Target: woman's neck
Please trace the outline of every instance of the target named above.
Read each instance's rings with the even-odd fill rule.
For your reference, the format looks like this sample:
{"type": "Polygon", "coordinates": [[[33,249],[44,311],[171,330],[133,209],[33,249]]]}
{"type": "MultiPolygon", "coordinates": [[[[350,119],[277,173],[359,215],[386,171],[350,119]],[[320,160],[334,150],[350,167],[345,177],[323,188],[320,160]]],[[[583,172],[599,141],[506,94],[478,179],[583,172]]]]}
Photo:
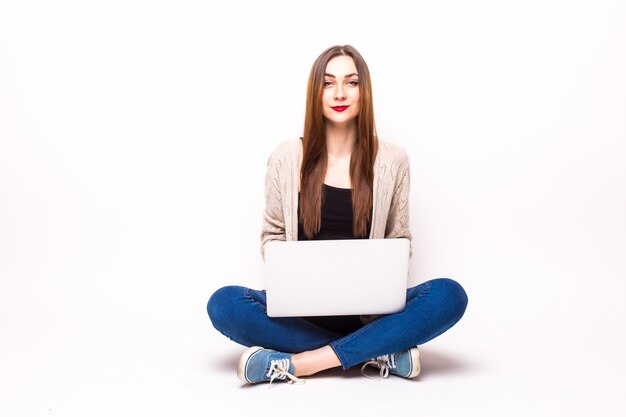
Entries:
{"type": "Polygon", "coordinates": [[[338,157],[351,155],[356,139],[356,123],[351,123],[348,125],[336,125],[326,124],[325,135],[326,133],[326,144],[328,155],[332,157],[338,157]]]}

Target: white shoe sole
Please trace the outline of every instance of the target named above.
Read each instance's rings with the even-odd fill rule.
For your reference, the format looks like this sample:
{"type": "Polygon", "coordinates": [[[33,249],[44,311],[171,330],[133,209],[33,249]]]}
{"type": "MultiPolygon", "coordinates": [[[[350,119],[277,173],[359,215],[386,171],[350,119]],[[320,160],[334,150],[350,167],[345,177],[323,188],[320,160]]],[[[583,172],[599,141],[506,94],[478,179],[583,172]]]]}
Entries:
{"type": "Polygon", "coordinates": [[[247,380],[245,376],[246,372],[245,373],[248,362],[253,355],[264,348],[258,346],[254,346],[249,348],[244,352],[240,358],[238,366],[237,375],[240,380],[245,383],[252,383],[252,381],[247,380]]]}
{"type": "Polygon", "coordinates": [[[419,351],[417,347],[414,347],[409,350],[411,357],[412,365],[412,369],[411,373],[407,376],[405,377],[410,379],[416,377],[420,374],[421,370],[420,356],[419,351]]]}

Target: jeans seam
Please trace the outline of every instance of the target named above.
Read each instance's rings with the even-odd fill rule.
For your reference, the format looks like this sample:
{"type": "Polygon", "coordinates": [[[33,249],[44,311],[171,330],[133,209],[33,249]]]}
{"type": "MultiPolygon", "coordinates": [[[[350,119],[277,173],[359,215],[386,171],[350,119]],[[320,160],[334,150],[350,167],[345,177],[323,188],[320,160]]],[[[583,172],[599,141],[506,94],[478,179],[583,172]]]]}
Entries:
{"type": "Polygon", "coordinates": [[[338,358],[340,362],[342,367],[344,370],[348,369],[345,364],[347,363],[347,359],[340,350],[337,350],[336,345],[336,340],[331,342],[330,341],[329,345],[334,352],[338,358]]]}
{"type": "Polygon", "coordinates": [[[376,319],[353,332],[341,338],[341,342],[335,340],[335,344],[340,347],[341,346],[345,343],[349,342],[350,341],[361,333],[373,325],[378,319],[379,318],[376,319]]]}
{"type": "Polygon", "coordinates": [[[266,304],[263,303],[257,299],[252,295],[252,291],[250,288],[246,288],[244,292],[244,296],[256,304],[258,304],[262,306],[264,310],[264,311],[267,315],[267,308],[266,304]]]}
{"type": "MultiPolygon", "coordinates": [[[[337,345],[341,346],[342,345],[352,340],[352,339],[360,334],[360,332],[365,331],[369,327],[375,323],[381,318],[385,317],[385,315],[381,315],[369,323],[348,335],[343,337],[341,343],[337,342],[337,345]]],[[[430,291],[430,286],[427,282],[420,291],[419,290],[417,296],[413,298],[406,303],[407,306],[417,300],[421,296],[429,295],[428,294],[430,291]]]]}
{"type": "MultiPolygon", "coordinates": [[[[343,356],[336,348],[340,349],[343,345],[350,342],[354,338],[360,335],[360,333],[366,331],[369,327],[373,325],[381,318],[385,317],[387,315],[381,315],[369,323],[358,329],[350,334],[343,337],[339,340],[332,342],[331,346],[337,355],[341,363],[343,368],[346,369],[344,364],[347,360],[343,356]]],[[[427,283],[416,293],[418,294],[407,302],[405,308],[407,308],[409,304],[411,304],[419,298],[428,295],[430,291],[431,286],[427,283]]]]}

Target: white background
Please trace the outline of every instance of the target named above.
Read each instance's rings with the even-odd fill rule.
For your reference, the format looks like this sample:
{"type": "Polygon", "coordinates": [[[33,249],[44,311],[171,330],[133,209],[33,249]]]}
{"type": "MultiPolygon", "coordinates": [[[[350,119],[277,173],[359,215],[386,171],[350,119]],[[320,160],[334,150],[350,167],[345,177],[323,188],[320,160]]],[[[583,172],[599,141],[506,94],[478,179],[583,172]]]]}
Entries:
{"type": "Polygon", "coordinates": [[[452,1],[405,3],[393,1],[238,2],[227,5],[206,1],[1,1],[0,6],[0,414],[10,416],[205,416],[218,410],[236,415],[396,415],[581,415],[624,416],[626,405],[623,399],[626,265],[626,6],[621,1],[452,1]],[[379,383],[361,377],[358,370],[328,372],[309,379],[305,386],[242,386],[234,373],[242,348],[213,330],[204,308],[211,293],[227,283],[259,287],[262,263],[259,252],[265,164],[271,150],[283,140],[301,136],[308,69],[320,52],[333,44],[353,44],[367,60],[372,75],[378,134],[405,147],[411,160],[412,283],[446,275],[463,283],[471,300],[465,317],[454,329],[422,347],[424,373],[416,382],[393,378],[379,383]]]}

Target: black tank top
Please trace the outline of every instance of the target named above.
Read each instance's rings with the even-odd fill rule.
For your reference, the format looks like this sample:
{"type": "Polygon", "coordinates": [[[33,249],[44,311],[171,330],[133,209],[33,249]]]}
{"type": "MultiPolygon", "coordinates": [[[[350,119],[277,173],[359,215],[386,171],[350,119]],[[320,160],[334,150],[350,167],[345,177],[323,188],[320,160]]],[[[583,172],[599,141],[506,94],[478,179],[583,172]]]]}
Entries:
{"type": "MultiPolygon", "coordinates": [[[[321,212],[321,222],[320,231],[314,236],[312,240],[327,240],[350,239],[357,239],[353,233],[353,219],[352,196],[351,189],[333,187],[329,185],[323,184],[322,192],[323,194],[321,212]]],[[[298,240],[310,240],[305,237],[302,223],[298,222],[298,240]]],[[[366,238],[370,237],[371,221],[368,220],[366,238]]],[[[300,192],[298,198],[298,211],[299,213],[300,192]]]]}

